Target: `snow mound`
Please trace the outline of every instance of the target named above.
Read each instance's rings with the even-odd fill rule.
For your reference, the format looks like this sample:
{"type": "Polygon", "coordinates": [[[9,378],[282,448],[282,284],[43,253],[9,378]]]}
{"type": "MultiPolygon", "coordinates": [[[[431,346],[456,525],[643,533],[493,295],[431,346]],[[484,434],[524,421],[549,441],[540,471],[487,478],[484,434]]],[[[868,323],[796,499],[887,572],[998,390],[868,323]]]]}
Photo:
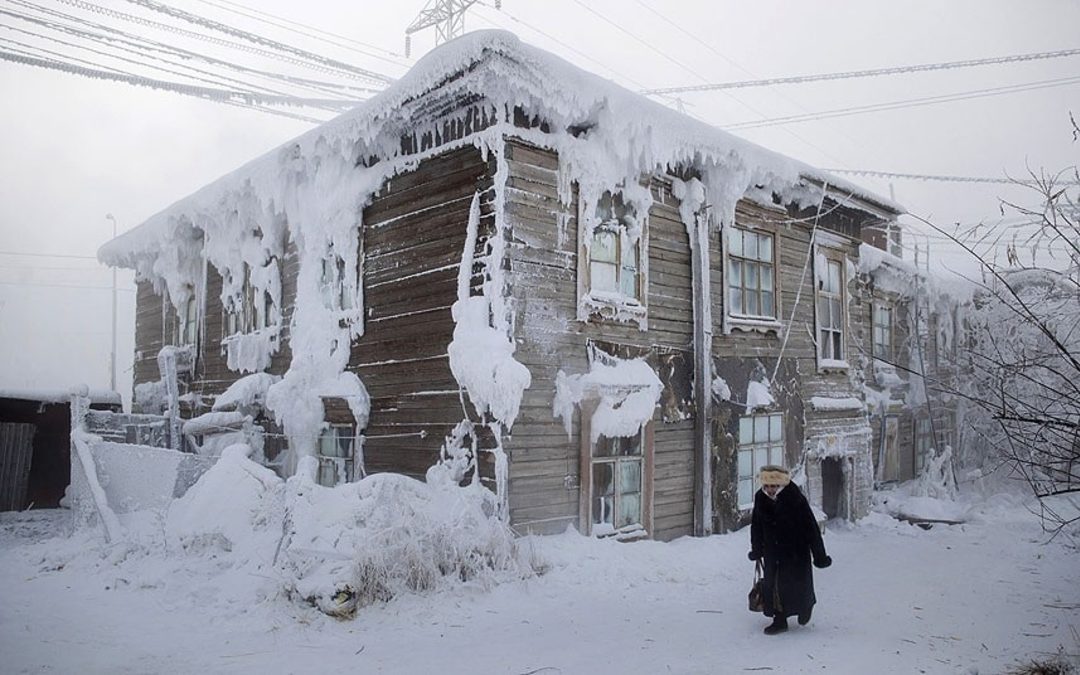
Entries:
{"type": "Polygon", "coordinates": [[[243,444],[235,444],[224,449],[220,458],[185,494],[171,505],[166,520],[166,536],[169,546],[193,553],[231,553],[264,558],[267,548],[271,553],[280,534],[283,508],[284,484],[275,473],[249,459],[250,447],[243,444]]]}
{"type": "Polygon", "coordinates": [[[303,471],[286,481],[248,458],[249,447],[236,444],[225,449],[220,460],[169,511],[165,531],[171,547],[195,555],[231,561],[234,566],[272,567],[287,596],[310,604],[333,617],[349,617],[366,604],[388,601],[401,594],[427,592],[465,581],[488,588],[502,579],[531,576],[540,563],[521,553],[510,527],[495,515],[497,497],[481,485],[457,486],[435,471],[427,483],[396,474],[379,474],[330,488],[316,484],[303,471]]]}
{"type": "Polygon", "coordinates": [[[504,575],[509,579],[532,575],[532,563],[522,563],[511,528],[495,516],[497,496],[478,484],[462,487],[446,482],[425,483],[401,475],[385,473],[370,476],[358,482],[325,489],[300,475],[288,480],[289,513],[282,562],[292,596],[311,603],[330,616],[350,617],[359,607],[393,598],[401,593],[430,591],[455,582],[475,582],[487,587],[504,575]]]}

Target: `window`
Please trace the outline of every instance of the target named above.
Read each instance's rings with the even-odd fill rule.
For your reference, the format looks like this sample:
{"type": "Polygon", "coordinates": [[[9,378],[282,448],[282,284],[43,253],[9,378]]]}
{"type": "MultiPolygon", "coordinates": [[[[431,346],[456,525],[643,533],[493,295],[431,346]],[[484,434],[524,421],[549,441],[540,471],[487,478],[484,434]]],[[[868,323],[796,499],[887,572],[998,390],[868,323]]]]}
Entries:
{"type": "Polygon", "coordinates": [[[784,453],[782,413],[767,414],[743,416],[739,421],[738,450],[738,500],[740,508],[750,508],[753,504],[755,479],[761,467],[768,465],[783,465],[784,453]]]}
{"type": "Polygon", "coordinates": [[[592,535],[603,536],[643,529],[643,431],[633,436],[613,438],[600,436],[592,447],[592,488],[591,493],[592,535]]]}
{"type": "Polygon", "coordinates": [[[914,470],[915,476],[921,475],[926,465],[933,443],[932,426],[929,418],[924,417],[916,419],[915,426],[914,453],[914,470]]]}
{"type": "Polygon", "coordinates": [[[875,303],[873,307],[872,327],[873,353],[874,357],[887,361],[891,361],[893,357],[892,350],[892,331],[893,311],[891,307],[875,303]]]}
{"type": "Polygon", "coordinates": [[[774,245],[774,238],[772,234],[732,227],[728,234],[728,287],[730,315],[742,317],[776,319],[774,245]]]}
{"type": "Polygon", "coordinates": [[[347,283],[345,261],[335,256],[331,256],[322,260],[322,269],[320,285],[320,291],[324,306],[328,309],[335,311],[348,311],[355,308],[355,296],[356,284],[347,283]]]}
{"type": "Polygon", "coordinates": [[[196,344],[198,328],[197,320],[198,300],[193,290],[178,309],[178,320],[176,328],[176,336],[175,344],[180,345],[192,345],[196,344]]]}
{"type": "Polygon", "coordinates": [[[321,432],[318,443],[318,456],[319,464],[317,480],[318,484],[329,487],[352,480],[354,468],[354,443],[355,433],[352,425],[332,425],[321,432]]]}
{"type": "Polygon", "coordinates": [[[647,300],[647,252],[645,219],[635,216],[633,209],[625,204],[620,193],[605,192],[590,216],[582,215],[583,226],[579,254],[579,320],[587,320],[596,316],[623,321],[636,320],[644,330],[647,300]]]}
{"type": "Polygon", "coordinates": [[[821,267],[817,272],[817,311],[818,333],[818,355],[821,362],[832,363],[844,361],[844,289],[843,268],[840,261],[819,256],[818,261],[821,267]]]}
{"type": "Polygon", "coordinates": [[[249,333],[271,326],[272,322],[274,304],[270,293],[256,288],[251,284],[249,268],[245,266],[245,276],[243,285],[241,290],[239,307],[234,297],[231,305],[226,311],[226,336],[240,333],[249,333]]]}

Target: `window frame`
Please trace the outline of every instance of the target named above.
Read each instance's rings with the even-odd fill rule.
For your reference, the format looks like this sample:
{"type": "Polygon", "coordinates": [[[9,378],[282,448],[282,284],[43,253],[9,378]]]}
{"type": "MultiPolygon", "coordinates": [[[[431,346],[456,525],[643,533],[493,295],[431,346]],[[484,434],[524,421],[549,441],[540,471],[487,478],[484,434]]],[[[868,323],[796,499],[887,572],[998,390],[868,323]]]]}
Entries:
{"type": "Polygon", "coordinates": [[[649,214],[636,212],[624,199],[622,189],[605,190],[591,207],[579,194],[578,205],[579,240],[578,245],[578,320],[588,322],[609,320],[616,321],[636,322],[640,330],[647,330],[648,300],[649,214]],[[613,265],[615,269],[614,290],[593,288],[594,263],[613,265]],[[597,236],[605,232],[614,235],[614,261],[598,261],[594,254],[597,236]],[[634,270],[634,296],[623,293],[624,275],[627,269],[634,270]],[[629,221],[635,217],[640,231],[634,241],[630,241],[631,228],[629,221]],[[629,244],[634,248],[634,266],[626,265],[626,249],[629,244]]]}
{"type": "Polygon", "coordinates": [[[236,335],[256,333],[260,331],[278,325],[270,322],[274,306],[273,299],[268,290],[255,288],[251,281],[250,267],[244,264],[244,278],[240,294],[240,306],[235,308],[235,297],[233,303],[234,307],[230,311],[226,305],[223,309],[225,314],[223,322],[224,335],[226,339],[236,335]]]}
{"type": "Polygon", "coordinates": [[[188,297],[180,307],[176,307],[176,323],[174,329],[173,344],[177,346],[197,346],[199,339],[199,328],[200,300],[196,288],[191,288],[188,297]]]}
{"type": "Polygon", "coordinates": [[[895,308],[889,303],[881,301],[872,302],[871,331],[872,354],[874,358],[890,363],[894,362],[894,342],[895,308]],[[879,317],[882,312],[887,313],[887,323],[883,324],[879,322],[879,317]],[[879,333],[885,340],[878,341],[879,333]]]}
{"type": "MultiPolygon", "coordinates": [[[[828,247],[815,245],[814,266],[814,321],[815,329],[814,338],[816,358],[819,371],[832,370],[843,370],[850,367],[847,360],[848,350],[847,344],[850,331],[850,323],[848,319],[847,266],[847,257],[843,251],[828,247]],[[829,326],[824,326],[821,319],[822,301],[838,301],[839,311],[839,327],[831,321],[829,326]],[[825,280],[829,282],[829,270],[834,264],[837,270],[838,291],[823,288],[819,267],[823,260],[825,264],[825,280]],[[835,349],[831,350],[829,356],[824,355],[825,347],[839,345],[839,358],[835,357],[835,349]],[[825,331],[829,331],[831,339],[825,344],[825,331]]],[[[830,305],[830,319],[834,318],[832,305],[830,305]]]]}
{"type": "Polygon", "coordinates": [[[363,295],[361,270],[362,262],[358,257],[352,288],[345,282],[347,278],[345,259],[331,252],[321,260],[319,287],[320,295],[324,307],[337,317],[344,325],[355,323],[362,319],[363,295]]]}
{"type": "Polygon", "coordinates": [[[748,226],[738,222],[725,228],[724,255],[724,300],[725,314],[733,324],[762,325],[778,324],[780,320],[780,310],[778,280],[778,237],[776,232],[770,228],[748,226]],[[746,292],[755,292],[760,309],[765,291],[772,293],[772,314],[741,311],[736,312],[732,294],[736,288],[732,283],[732,272],[737,262],[739,266],[741,286],[737,287],[742,293],[741,309],[746,309],[746,292]],[[766,277],[759,273],[756,288],[748,289],[746,282],[748,265],[754,265],[759,270],[767,265],[771,273],[767,275],[772,289],[765,290],[761,281],[766,277]],[[748,257],[746,245],[747,235],[751,235],[755,242],[755,250],[760,251],[760,240],[766,237],[770,243],[770,260],[763,260],[757,252],[754,257],[748,257]]]}
{"type": "Polygon", "coordinates": [[[786,453],[786,436],[784,426],[784,412],[775,410],[745,414],[739,417],[736,422],[735,438],[736,444],[735,450],[736,474],[735,494],[738,509],[744,511],[752,509],[754,497],[757,491],[753,483],[762,466],[773,464],[783,466],[786,453]],[[766,437],[762,442],[757,439],[757,419],[766,419],[766,437]],[[749,500],[744,502],[740,496],[740,486],[749,480],[750,489],[749,500]],[[749,422],[751,438],[749,444],[742,443],[744,422],[749,422]],[[759,466],[757,462],[757,452],[760,448],[765,450],[765,462],[759,466]],[[744,453],[749,455],[749,474],[742,470],[744,453]],[[774,418],[779,423],[779,438],[772,438],[774,418]],[[779,457],[774,456],[773,451],[779,451],[779,457]]]}
{"type": "MultiPolygon", "coordinates": [[[[597,456],[591,437],[591,418],[596,406],[596,401],[582,401],[580,430],[581,442],[579,477],[579,530],[589,536],[608,537],[623,539],[652,538],[654,534],[653,525],[653,492],[655,444],[654,420],[647,422],[637,433],[640,450],[640,496],[641,522],[617,529],[612,523],[612,530],[597,533],[594,521],[594,467],[598,464],[614,463],[618,467],[621,457],[597,456]]],[[[616,497],[613,512],[618,512],[618,501],[616,497]]],[[[617,482],[617,472],[612,482],[617,482]]]]}
{"type": "Polygon", "coordinates": [[[316,475],[316,482],[325,487],[330,487],[355,480],[357,472],[357,445],[359,438],[356,432],[356,428],[354,424],[327,423],[321,431],[316,441],[316,458],[318,462],[318,467],[316,475]],[[344,440],[348,440],[348,455],[327,455],[323,453],[324,443],[332,433],[333,441],[339,444],[344,440]],[[324,483],[324,472],[330,473],[331,469],[338,480],[331,484],[324,483]]]}
{"type": "Polygon", "coordinates": [[[913,428],[913,467],[914,475],[917,479],[923,472],[930,457],[930,451],[933,447],[934,442],[933,435],[933,426],[928,416],[915,417],[913,428]]]}

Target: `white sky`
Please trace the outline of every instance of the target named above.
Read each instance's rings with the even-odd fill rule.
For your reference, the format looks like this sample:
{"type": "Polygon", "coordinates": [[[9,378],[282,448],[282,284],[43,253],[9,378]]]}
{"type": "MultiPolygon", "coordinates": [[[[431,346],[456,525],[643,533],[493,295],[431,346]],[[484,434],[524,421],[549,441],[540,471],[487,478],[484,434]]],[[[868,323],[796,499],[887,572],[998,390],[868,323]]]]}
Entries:
{"type": "MultiPolygon", "coordinates": [[[[169,93],[0,61],[0,123],[4,150],[0,170],[0,388],[59,388],[83,382],[99,388],[109,383],[110,273],[90,258],[112,233],[111,212],[122,232],[207,183],[310,128],[312,124],[169,93]]],[[[783,1],[597,0],[503,1],[503,11],[479,4],[469,11],[466,29],[507,27],[529,42],[634,89],[877,68],[1078,48],[1079,3],[1055,1],[923,0],[899,3],[885,0],[783,1]]],[[[1072,140],[1068,112],[1080,115],[1080,85],[1076,83],[1024,92],[734,132],[743,137],[820,167],[969,176],[1023,176],[1028,169],[1074,166],[1080,145],[1072,140]]],[[[692,115],[721,126],[756,120],[1072,77],[1080,73],[1080,57],[822,83],[680,95],[692,115]]],[[[395,3],[281,2],[258,2],[259,10],[401,53],[404,29],[422,8],[422,0],[395,3]]],[[[1009,186],[884,180],[844,175],[904,204],[909,210],[943,225],[999,218],[998,196],[1023,200],[1025,192],[1009,186]]],[[[401,75],[400,58],[374,59],[223,11],[220,0],[169,0],[169,4],[393,76],[401,75]]],[[[131,273],[119,274],[119,389],[130,394],[134,297],[131,273]]],[[[413,36],[414,58],[434,46],[433,30],[413,36]]],[[[26,26],[0,14],[0,38],[25,40],[10,28],[26,26]]],[[[935,238],[932,259],[964,265],[935,238]]],[[[131,13],[135,6],[120,0],[99,3],[131,13]]],[[[45,8],[72,11],[55,0],[32,0],[45,8]]],[[[4,0],[0,9],[22,10],[15,0],[4,0]]]]}

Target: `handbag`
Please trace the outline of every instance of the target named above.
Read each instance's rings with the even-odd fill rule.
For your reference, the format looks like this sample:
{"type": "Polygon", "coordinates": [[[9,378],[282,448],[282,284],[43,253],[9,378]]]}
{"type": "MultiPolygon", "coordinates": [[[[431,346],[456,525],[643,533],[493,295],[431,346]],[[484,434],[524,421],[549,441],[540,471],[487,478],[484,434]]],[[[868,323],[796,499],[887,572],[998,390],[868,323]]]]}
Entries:
{"type": "Polygon", "coordinates": [[[756,561],[753,584],[748,596],[748,607],[751,612],[764,612],[763,564],[760,559],[756,561]]]}

